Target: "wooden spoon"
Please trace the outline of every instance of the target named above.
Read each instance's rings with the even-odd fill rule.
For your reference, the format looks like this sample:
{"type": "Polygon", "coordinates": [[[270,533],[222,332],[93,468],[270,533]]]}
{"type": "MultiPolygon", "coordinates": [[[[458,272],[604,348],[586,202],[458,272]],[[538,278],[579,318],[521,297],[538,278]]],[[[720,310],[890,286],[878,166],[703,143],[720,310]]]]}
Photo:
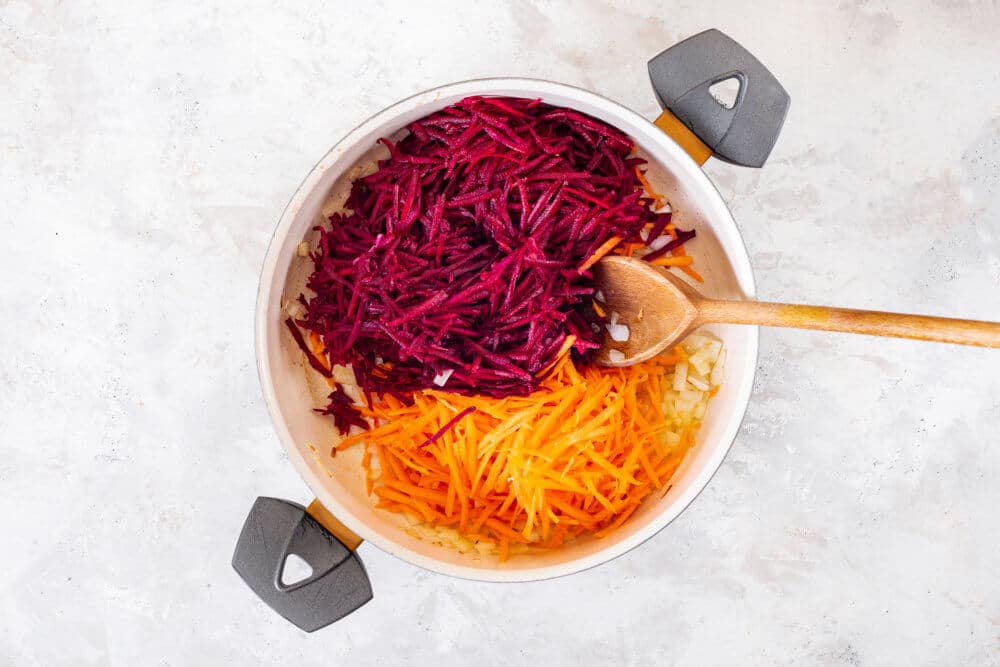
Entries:
{"type": "Polygon", "coordinates": [[[676,345],[694,329],[706,323],[729,323],[825,330],[1000,348],[1000,323],[818,306],[795,305],[752,301],[728,301],[708,299],[667,269],[654,266],[642,260],[623,257],[605,257],[594,267],[596,287],[603,294],[605,311],[618,313],[620,323],[629,327],[628,340],[616,343],[608,335],[597,357],[598,363],[608,366],[626,366],[645,361],[676,345]],[[617,349],[623,356],[608,353],[617,349]]]}

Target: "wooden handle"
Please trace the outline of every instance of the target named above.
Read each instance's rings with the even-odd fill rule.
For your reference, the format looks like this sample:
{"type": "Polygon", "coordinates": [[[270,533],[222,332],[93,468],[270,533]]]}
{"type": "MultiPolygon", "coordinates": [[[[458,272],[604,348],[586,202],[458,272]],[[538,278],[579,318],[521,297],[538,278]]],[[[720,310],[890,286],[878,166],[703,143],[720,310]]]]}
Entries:
{"type": "Polygon", "coordinates": [[[334,517],[318,499],[314,499],[306,509],[307,512],[328,531],[340,540],[341,543],[351,551],[356,551],[363,539],[334,517]]]}
{"type": "Polygon", "coordinates": [[[712,154],[712,150],[671,112],[665,109],[653,123],[666,133],[688,153],[699,166],[704,164],[712,154]]]}
{"type": "Polygon", "coordinates": [[[698,303],[702,322],[749,324],[832,331],[942,342],[996,348],[1000,348],[1000,323],[972,320],[827,307],[784,304],[749,301],[718,301],[704,300],[698,303]]]}

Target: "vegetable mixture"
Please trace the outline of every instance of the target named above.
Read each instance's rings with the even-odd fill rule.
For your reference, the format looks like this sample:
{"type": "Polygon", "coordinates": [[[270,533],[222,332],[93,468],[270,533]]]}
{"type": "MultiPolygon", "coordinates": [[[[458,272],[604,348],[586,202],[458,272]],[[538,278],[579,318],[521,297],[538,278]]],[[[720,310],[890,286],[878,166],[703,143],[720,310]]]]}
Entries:
{"type": "Polygon", "coordinates": [[[575,111],[525,99],[473,97],[412,123],[402,141],[380,140],[390,151],[374,173],[355,180],[342,213],[332,215],[310,256],[315,268],[307,284],[312,296],[299,296],[306,315],[285,322],[312,368],[327,378],[332,390],[323,410],[346,437],[332,451],[364,444],[363,474],[379,508],[406,513],[425,524],[455,529],[466,547],[497,550],[501,557],[528,544],[552,548],[586,532],[602,536],[624,523],[653,491],[668,491],[670,478],[692,445],[708,400],[721,380],[721,343],[695,336],[663,357],[623,369],[598,368],[590,359],[607,334],[616,341],[629,330],[603,308],[589,269],[607,253],[638,255],[657,265],[676,267],[701,281],[684,246],[695,234],[674,227],[664,198],[650,189],[630,138],[613,127],[575,111]],[[359,386],[362,400],[357,404],[335,379],[359,386]]]}
{"type": "MultiPolygon", "coordinates": [[[[588,270],[600,257],[621,244],[659,238],[670,222],[670,213],[655,213],[643,188],[631,140],[620,131],[574,111],[525,99],[471,98],[410,124],[408,136],[397,144],[382,138],[390,153],[374,173],[356,180],[345,205],[350,213],[334,215],[329,228],[321,229],[308,288],[316,294],[308,302],[303,325],[321,335],[332,362],[353,367],[359,385],[368,393],[402,393],[439,385],[457,393],[502,396],[530,393],[539,387],[538,371],[549,366],[570,335],[576,358],[584,362],[603,340],[602,320],[592,307],[594,289],[588,270]]],[[[679,230],[649,257],[662,256],[695,235],[679,230]]]]}

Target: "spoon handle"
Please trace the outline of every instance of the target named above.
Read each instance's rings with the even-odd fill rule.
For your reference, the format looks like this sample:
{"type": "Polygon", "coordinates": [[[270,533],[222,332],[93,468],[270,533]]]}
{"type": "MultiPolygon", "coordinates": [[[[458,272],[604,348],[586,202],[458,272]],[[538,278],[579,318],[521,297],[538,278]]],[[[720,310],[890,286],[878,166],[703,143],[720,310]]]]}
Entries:
{"type": "Polygon", "coordinates": [[[716,301],[705,299],[698,304],[701,322],[731,323],[821,330],[942,342],[996,348],[1000,348],[1000,323],[973,320],[828,307],[749,301],[716,301]]]}

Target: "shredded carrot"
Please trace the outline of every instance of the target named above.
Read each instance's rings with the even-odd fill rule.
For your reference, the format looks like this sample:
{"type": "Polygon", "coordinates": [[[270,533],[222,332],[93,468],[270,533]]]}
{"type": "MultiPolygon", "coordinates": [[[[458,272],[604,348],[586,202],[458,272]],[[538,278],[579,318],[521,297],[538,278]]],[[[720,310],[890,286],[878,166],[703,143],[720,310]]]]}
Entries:
{"type": "Polygon", "coordinates": [[[648,195],[654,199],[654,204],[657,209],[661,208],[667,199],[661,194],[655,191],[650,184],[638,165],[635,169],[636,176],[646,191],[648,195]]]}
{"type": "Polygon", "coordinates": [[[699,283],[704,282],[704,279],[693,267],[685,265],[680,267],[684,272],[699,283]]]}
{"type": "Polygon", "coordinates": [[[693,257],[685,255],[685,256],[660,257],[649,261],[650,264],[658,266],[672,266],[684,268],[693,263],[693,257]]]}
{"type": "Polygon", "coordinates": [[[412,406],[392,397],[376,398],[365,414],[373,418],[374,428],[342,441],[338,449],[364,442],[363,468],[380,507],[407,513],[431,525],[450,526],[467,539],[487,542],[504,560],[515,545],[557,546],[588,532],[601,538],[625,522],[649,494],[663,489],[694,442],[695,424],[666,414],[660,404],[666,384],[661,379],[672,365],[688,357],[681,347],[650,361],[624,368],[577,366],[568,352],[574,341],[568,339],[538,391],[528,396],[491,397],[455,395],[434,388],[414,393],[412,406]],[[672,431],[677,444],[669,448],[658,434],[672,431]]]}
{"type": "MultiPolygon", "coordinates": [[[[320,335],[313,331],[310,331],[309,338],[309,346],[317,362],[328,371],[332,371],[332,366],[326,353],[326,347],[320,335]]],[[[329,387],[335,389],[337,386],[337,381],[332,377],[326,377],[324,378],[329,387]]],[[[334,448],[333,453],[337,450],[334,448]]]]}
{"type": "Polygon", "coordinates": [[[314,331],[310,331],[310,344],[313,352],[322,363],[329,369],[329,362],[325,354],[326,348],[321,336],[314,331]]]}
{"type": "Polygon", "coordinates": [[[598,261],[613,250],[622,241],[621,237],[613,236],[603,244],[586,260],[578,267],[578,271],[581,273],[589,269],[598,261]]]}
{"type": "Polygon", "coordinates": [[[637,251],[648,247],[645,242],[629,242],[623,244],[616,250],[616,254],[628,257],[635,255],[637,251]]]}
{"type": "Polygon", "coordinates": [[[596,300],[592,300],[592,305],[595,312],[599,317],[604,317],[607,315],[603,309],[596,300]]]}
{"type": "Polygon", "coordinates": [[[557,366],[559,361],[565,356],[569,354],[577,339],[575,335],[570,334],[565,339],[560,349],[555,356],[553,361],[539,373],[539,377],[546,377],[553,368],[557,366]]]}

